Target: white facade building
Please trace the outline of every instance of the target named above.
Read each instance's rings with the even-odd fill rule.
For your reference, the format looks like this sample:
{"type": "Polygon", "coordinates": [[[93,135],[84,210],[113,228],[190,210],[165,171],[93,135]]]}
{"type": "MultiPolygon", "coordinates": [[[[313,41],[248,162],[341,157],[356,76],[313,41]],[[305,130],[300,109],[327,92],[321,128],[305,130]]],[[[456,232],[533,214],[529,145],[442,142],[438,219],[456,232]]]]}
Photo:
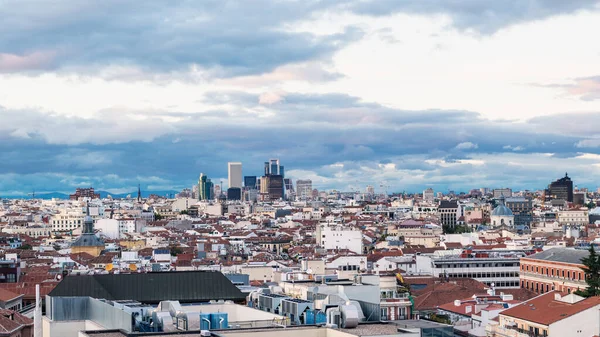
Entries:
{"type": "Polygon", "coordinates": [[[423,200],[429,202],[433,202],[435,198],[435,194],[433,189],[431,188],[427,188],[427,189],[423,191],[423,200]]]}
{"type": "Polygon", "coordinates": [[[341,225],[325,224],[317,225],[317,238],[319,245],[327,250],[332,250],[347,249],[358,254],[363,254],[362,235],[361,230],[352,227],[348,227],[341,225]]]}
{"type": "Polygon", "coordinates": [[[242,163],[240,162],[229,162],[228,165],[228,187],[231,188],[242,188],[242,163]]]}

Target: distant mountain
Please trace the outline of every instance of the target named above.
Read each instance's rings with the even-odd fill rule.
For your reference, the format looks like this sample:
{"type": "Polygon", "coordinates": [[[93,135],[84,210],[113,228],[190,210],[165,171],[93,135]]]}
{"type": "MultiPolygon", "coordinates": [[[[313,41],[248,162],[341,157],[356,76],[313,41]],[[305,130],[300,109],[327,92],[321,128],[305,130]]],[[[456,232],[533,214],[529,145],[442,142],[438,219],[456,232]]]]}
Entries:
{"type": "MultiPolygon", "coordinates": [[[[137,191],[126,193],[122,193],[120,194],[116,193],[112,193],[105,191],[96,191],[96,193],[99,193],[101,198],[105,198],[109,195],[116,199],[126,198],[128,195],[132,198],[137,198],[137,191]]],[[[160,196],[168,196],[173,197],[180,192],[173,190],[150,191],[143,191],[142,189],[141,195],[142,193],[142,198],[146,198],[153,194],[160,196]]]]}
{"type": "MultiPolygon", "coordinates": [[[[35,194],[35,198],[38,199],[49,200],[53,198],[62,199],[69,199],[69,194],[58,192],[41,192],[35,194]]],[[[120,199],[125,198],[129,195],[133,198],[137,198],[137,191],[129,193],[121,193],[123,194],[112,193],[105,191],[95,191],[99,194],[101,198],[105,198],[109,195],[116,199],[120,199]]],[[[168,196],[173,197],[180,192],[173,190],[163,190],[159,191],[142,191],[142,197],[146,198],[153,194],[161,196],[168,196]]],[[[11,199],[30,199],[33,197],[30,195],[0,195],[0,198],[11,199]]]]}

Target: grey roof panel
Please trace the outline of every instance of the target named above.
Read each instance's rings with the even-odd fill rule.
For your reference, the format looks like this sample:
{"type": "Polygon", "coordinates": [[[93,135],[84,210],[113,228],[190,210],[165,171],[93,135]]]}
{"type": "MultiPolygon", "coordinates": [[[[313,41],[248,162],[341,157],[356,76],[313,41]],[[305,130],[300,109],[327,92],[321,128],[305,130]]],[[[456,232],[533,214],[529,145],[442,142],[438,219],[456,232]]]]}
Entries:
{"type": "Polygon", "coordinates": [[[587,250],[582,250],[567,248],[552,248],[545,251],[535,254],[529,256],[526,258],[532,259],[536,259],[548,261],[560,262],[574,264],[581,264],[581,259],[590,255],[587,250]]]}
{"type": "Polygon", "coordinates": [[[157,303],[163,300],[176,300],[182,302],[205,302],[211,300],[224,300],[241,301],[245,300],[244,294],[226,277],[221,272],[203,271],[191,271],[187,272],[161,272],[151,273],[90,275],[66,276],[48,296],[56,296],[73,297],[86,296],[111,300],[134,300],[144,303],[157,303]]]}

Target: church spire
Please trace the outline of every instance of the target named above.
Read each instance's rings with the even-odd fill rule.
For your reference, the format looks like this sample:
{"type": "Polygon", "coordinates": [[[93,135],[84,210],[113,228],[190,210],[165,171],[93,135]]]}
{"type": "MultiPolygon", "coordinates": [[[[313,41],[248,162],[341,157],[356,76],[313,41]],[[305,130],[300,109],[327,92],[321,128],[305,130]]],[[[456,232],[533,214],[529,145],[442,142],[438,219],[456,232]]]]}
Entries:
{"type": "Polygon", "coordinates": [[[138,188],[137,201],[141,203],[142,199],[141,193],[141,189],[140,184],[138,184],[138,188]]]}

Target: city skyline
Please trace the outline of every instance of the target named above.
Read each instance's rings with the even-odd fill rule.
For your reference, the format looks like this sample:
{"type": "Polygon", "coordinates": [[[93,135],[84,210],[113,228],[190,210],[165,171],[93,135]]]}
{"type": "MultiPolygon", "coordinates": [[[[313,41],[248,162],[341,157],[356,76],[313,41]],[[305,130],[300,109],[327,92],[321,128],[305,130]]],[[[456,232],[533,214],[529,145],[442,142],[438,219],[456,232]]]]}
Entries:
{"type": "Polygon", "coordinates": [[[540,189],[567,170],[578,186],[595,189],[600,183],[600,71],[600,47],[593,43],[600,28],[600,9],[597,1],[550,2],[535,0],[513,0],[496,3],[363,1],[317,2],[215,2],[206,7],[196,3],[135,5],[127,2],[40,4],[29,6],[11,0],[0,4],[0,19],[10,28],[0,38],[0,195],[25,195],[34,191],[72,191],[79,186],[119,192],[135,192],[139,182],[145,190],[176,190],[191,186],[201,171],[214,179],[227,181],[227,161],[243,162],[245,173],[260,176],[263,161],[278,157],[285,165],[286,178],[311,179],[315,188],[344,190],[385,183],[389,191],[421,191],[429,186],[439,191],[467,191],[478,186],[540,189]]]}

